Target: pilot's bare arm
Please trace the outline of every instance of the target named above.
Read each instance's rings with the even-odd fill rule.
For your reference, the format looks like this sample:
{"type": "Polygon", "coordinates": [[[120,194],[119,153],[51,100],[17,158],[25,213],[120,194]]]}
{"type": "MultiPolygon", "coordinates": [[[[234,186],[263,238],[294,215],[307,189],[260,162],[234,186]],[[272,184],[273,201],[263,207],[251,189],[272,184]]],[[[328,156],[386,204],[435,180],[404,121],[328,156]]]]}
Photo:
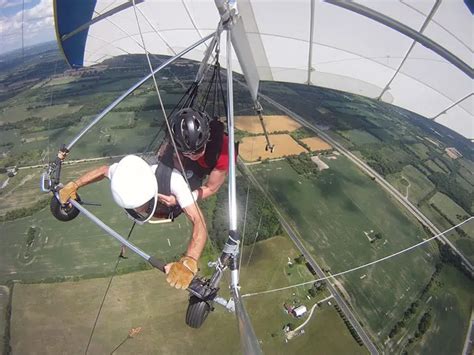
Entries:
{"type": "Polygon", "coordinates": [[[193,227],[191,240],[190,240],[187,248],[186,255],[191,257],[196,260],[199,259],[205,246],[207,238],[207,230],[204,217],[199,207],[196,203],[194,203],[183,209],[184,212],[189,219],[192,223],[193,227]]]}
{"type": "Polygon", "coordinates": [[[83,175],[76,180],[70,182],[63,187],[59,192],[60,202],[64,205],[70,198],[77,199],[77,191],[79,188],[87,185],[101,180],[108,176],[109,166],[105,165],[100,167],[99,167],[92,170],[83,175]]]}

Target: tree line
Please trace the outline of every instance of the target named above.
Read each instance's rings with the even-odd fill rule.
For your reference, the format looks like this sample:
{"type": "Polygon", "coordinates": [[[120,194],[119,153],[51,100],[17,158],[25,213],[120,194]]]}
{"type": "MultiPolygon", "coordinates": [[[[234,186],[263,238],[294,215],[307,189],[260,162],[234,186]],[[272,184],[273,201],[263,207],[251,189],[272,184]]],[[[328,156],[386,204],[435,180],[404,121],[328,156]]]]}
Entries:
{"type": "MultiPolygon", "coordinates": [[[[421,301],[427,294],[443,267],[443,263],[439,263],[435,265],[435,270],[431,277],[429,281],[422,290],[416,300],[411,303],[409,307],[405,311],[401,320],[398,321],[392,328],[389,333],[389,338],[393,338],[399,333],[401,329],[405,328],[408,321],[415,315],[421,301]]],[[[417,338],[420,336],[416,336],[417,338]]]]}
{"type": "Polygon", "coordinates": [[[436,186],[439,191],[447,195],[451,198],[457,203],[466,211],[472,214],[473,213],[472,206],[472,202],[474,199],[474,191],[467,191],[457,183],[455,175],[453,174],[446,175],[445,173],[435,172],[428,176],[428,177],[436,186]]]}
{"type": "Polygon", "coordinates": [[[30,207],[24,207],[9,211],[4,215],[0,217],[0,222],[12,221],[21,218],[33,215],[34,213],[39,211],[48,205],[50,201],[50,198],[45,198],[47,199],[42,199],[38,201],[33,205],[30,207]]]}
{"type": "MultiPolygon", "coordinates": [[[[267,239],[274,236],[282,234],[282,229],[276,213],[271,203],[265,197],[261,191],[250,183],[244,176],[238,176],[236,189],[238,205],[238,221],[239,231],[242,236],[245,218],[245,234],[244,245],[250,245],[256,242],[267,239]],[[247,212],[244,212],[247,204],[247,212]]],[[[227,240],[229,227],[228,190],[227,185],[223,185],[217,194],[214,202],[209,201],[203,208],[208,218],[208,230],[209,236],[215,243],[218,248],[222,248],[227,240]]]]}
{"type": "Polygon", "coordinates": [[[298,174],[308,178],[314,177],[318,175],[319,171],[316,164],[312,162],[310,154],[306,153],[300,153],[299,155],[286,157],[287,161],[290,165],[298,174]]]}

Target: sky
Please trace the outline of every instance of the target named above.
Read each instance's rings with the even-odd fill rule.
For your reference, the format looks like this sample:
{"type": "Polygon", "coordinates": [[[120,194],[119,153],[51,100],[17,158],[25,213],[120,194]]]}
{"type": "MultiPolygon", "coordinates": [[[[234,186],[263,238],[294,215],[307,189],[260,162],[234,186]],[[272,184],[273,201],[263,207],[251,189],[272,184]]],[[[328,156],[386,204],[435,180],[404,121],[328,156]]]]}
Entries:
{"type": "Polygon", "coordinates": [[[53,0],[0,0],[0,54],[8,52],[12,50],[22,48],[22,38],[25,47],[55,39],[53,11],[53,0]],[[25,10],[22,14],[23,6],[25,10]]]}

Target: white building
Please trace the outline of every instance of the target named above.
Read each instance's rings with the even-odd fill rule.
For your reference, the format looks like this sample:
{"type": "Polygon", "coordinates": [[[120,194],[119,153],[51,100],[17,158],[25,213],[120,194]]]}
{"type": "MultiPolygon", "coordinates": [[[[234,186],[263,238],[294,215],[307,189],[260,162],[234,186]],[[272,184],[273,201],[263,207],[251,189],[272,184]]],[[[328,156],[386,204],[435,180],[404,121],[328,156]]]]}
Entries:
{"type": "Polygon", "coordinates": [[[294,316],[298,318],[304,315],[307,311],[307,310],[306,306],[302,305],[298,307],[294,309],[293,308],[293,312],[294,316]]]}

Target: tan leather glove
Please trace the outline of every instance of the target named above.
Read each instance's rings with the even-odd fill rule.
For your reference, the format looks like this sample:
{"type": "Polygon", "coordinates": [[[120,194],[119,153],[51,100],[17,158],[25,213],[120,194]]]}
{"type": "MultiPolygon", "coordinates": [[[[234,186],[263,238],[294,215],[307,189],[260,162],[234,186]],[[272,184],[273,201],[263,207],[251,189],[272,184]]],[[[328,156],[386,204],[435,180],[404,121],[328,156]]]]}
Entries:
{"type": "Polygon", "coordinates": [[[166,281],[173,287],[177,289],[186,289],[191,282],[198,269],[196,260],[188,256],[184,256],[177,262],[171,263],[171,267],[170,267],[166,281]]]}
{"type": "Polygon", "coordinates": [[[66,204],[69,199],[72,199],[77,200],[77,195],[78,185],[74,182],[70,182],[64,186],[59,192],[60,201],[62,204],[66,204]]]}

